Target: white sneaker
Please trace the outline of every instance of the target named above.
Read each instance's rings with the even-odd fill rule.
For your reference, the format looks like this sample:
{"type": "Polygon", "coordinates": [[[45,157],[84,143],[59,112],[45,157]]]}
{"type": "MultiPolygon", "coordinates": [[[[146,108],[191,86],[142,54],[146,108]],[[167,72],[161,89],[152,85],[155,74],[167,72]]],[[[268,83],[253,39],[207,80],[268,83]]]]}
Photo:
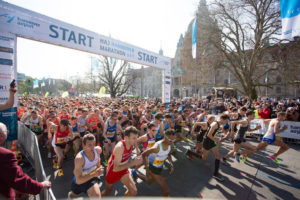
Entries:
{"type": "Polygon", "coordinates": [[[48,152],[48,158],[51,158],[52,157],[51,152],[48,152]]]}

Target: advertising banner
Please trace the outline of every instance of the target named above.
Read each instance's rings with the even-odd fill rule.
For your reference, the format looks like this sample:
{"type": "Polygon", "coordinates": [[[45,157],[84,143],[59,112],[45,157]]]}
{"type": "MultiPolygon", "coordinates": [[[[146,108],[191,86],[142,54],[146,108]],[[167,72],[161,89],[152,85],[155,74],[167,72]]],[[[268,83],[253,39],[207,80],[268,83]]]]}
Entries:
{"type": "MultiPolygon", "coordinates": [[[[9,95],[10,84],[12,80],[17,78],[16,59],[16,37],[15,35],[3,32],[0,32],[0,104],[4,104],[7,102],[9,95]]],[[[11,108],[6,110],[0,111],[0,122],[6,124],[8,131],[8,135],[7,140],[9,141],[17,139],[17,94],[15,94],[15,99],[14,106],[11,108]]]]}
{"type": "MultiPolygon", "coordinates": [[[[0,31],[9,32],[18,36],[34,40],[83,51],[124,60],[131,62],[158,68],[168,72],[163,72],[168,76],[171,71],[171,59],[167,57],[146,50],[112,38],[105,36],[96,33],[46,16],[8,3],[0,1],[0,31]]],[[[163,90],[163,102],[169,102],[170,95],[170,91],[163,90]]],[[[9,61],[2,61],[6,63],[9,61]]]]}

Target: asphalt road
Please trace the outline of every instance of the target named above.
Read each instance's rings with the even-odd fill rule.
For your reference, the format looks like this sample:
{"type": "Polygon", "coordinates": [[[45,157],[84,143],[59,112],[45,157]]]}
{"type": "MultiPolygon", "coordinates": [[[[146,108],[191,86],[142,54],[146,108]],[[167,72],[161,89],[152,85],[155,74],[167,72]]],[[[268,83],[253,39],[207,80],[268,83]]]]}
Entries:
{"type": "MultiPolygon", "coordinates": [[[[223,182],[219,182],[212,178],[212,174],[214,169],[214,157],[211,152],[206,161],[198,160],[191,161],[184,156],[184,152],[191,147],[191,144],[184,142],[177,144],[177,149],[173,156],[175,170],[174,174],[169,176],[168,165],[165,166],[162,174],[165,178],[172,197],[176,197],[212,199],[241,199],[245,200],[264,199],[286,199],[291,200],[296,199],[300,199],[300,145],[290,145],[290,149],[280,157],[281,164],[277,165],[274,161],[270,160],[268,156],[277,151],[278,147],[271,145],[256,154],[249,157],[246,163],[242,162],[238,163],[232,158],[229,160],[231,167],[220,164],[220,172],[226,180],[223,182]]],[[[44,159],[44,167],[47,175],[52,183],[52,188],[57,199],[66,199],[71,186],[71,182],[73,177],[74,161],[70,156],[74,153],[69,151],[69,158],[63,162],[64,177],[57,177],[57,170],[53,170],[51,160],[46,158],[46,150],[41,152],[44,159]]],[[[138,179],[136,183],[138,190],[138,196],[157,197],[161,195],[161,191],[159,187],[155,182],[150,186],[138,179]]],[[[115,186],[112,195],[113,198],[122,196],[127,189],[119,182],[115,186]]],[[[224,155],[233,148],[233,144],[226,142],[219,148],[221,155],[224,155]]],[[[102,176],[100,186],[101,192],[105,187],[104,176],[102,176]]],[[[254,139],[247,139],[256,146],[259,142],[254,139]]],[[[139,173],[145,173],[142,167],[139,173]]]]}

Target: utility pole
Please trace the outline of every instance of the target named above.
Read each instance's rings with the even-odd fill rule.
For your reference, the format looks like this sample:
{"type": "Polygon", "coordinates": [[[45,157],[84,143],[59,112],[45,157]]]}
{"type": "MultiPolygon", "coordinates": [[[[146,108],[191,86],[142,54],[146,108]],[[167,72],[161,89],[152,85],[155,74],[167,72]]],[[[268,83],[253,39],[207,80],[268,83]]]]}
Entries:
{"type": "Polygon", "coordinates": [[[144,66],[141,66],[141,98],[145,97],[144,96],[144,66]]]}

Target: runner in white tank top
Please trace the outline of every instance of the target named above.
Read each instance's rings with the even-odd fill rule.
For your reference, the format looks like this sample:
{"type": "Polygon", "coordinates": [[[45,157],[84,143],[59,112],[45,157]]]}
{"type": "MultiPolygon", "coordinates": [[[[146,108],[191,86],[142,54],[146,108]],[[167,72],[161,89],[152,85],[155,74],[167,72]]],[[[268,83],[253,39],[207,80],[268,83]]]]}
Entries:
{"type": "Polygon", "coordinates": [[[68,194],[68,199],[74,198],[78,198],[81,193],[87,193],[90,198],[101,199],[101,194],[99,184],[100,181],[99,176],[103,175],[104,170],[100,163],[100,155],[102,151],[101,147],[95,146],[96,142],[95,136],[90,133],[83,136],[83,150],[78,153],[74,161],[74,176],[71,187],[71,191],[68,194]]]}
{"type": "Polygon", "coordinates": [[[137,173],[137,177],[143,180],[148,184],[152,184],[153,180],[157,182],[161,189],[163,194],[163,196],[169,196],[169,190],[162,176],[161,175],[165,161],[168,159],[170,166],[170,174],[174,172],[174,168],[171,157],[170,150],[171,152],[171,147],[175,141],[176,139],[176,134],[174,129],[168,129],[165,133],[163,139],[157,142],[156,142],[154,146],[146,150],[142,153],[143,158],[145,167],[146,167],[146,176],[141,175],[137,173]]]}
{"type": "Polygon", "coordinates": [[[278,164],[280,164],[280,163],[277,158],[278,156],[289,149],[289,147],[283,141],[279,140],[276,139],[276,135],[284,131],[288,128],[286,125],[282,126],[279,124],[286,119],[286,113],[284,112],[281,112],[277,113],[277,118],[275,119],[270,120],[270,123],[267,132],[264,136],[261,143],[256,147],[256,151],[258,151],[264,148],[270,144],[274,144],[280,147],[276,153],[268,157],[273,160],[278,164]]]}

